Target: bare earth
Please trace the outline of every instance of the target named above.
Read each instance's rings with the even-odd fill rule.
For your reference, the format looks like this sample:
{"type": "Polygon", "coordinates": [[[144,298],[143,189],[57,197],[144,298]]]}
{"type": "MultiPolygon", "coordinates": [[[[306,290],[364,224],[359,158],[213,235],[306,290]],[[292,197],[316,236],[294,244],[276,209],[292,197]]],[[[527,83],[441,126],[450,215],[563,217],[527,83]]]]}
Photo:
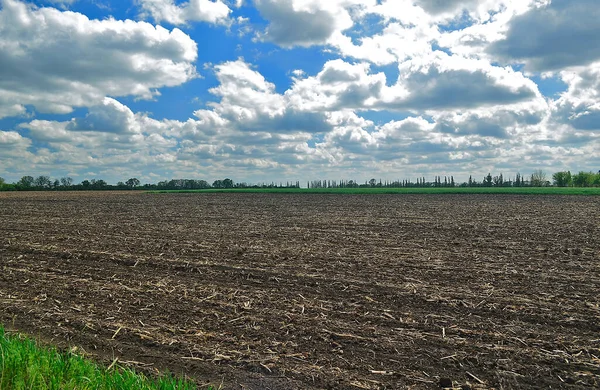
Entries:
{"type": "Polygon", "coordinates": [[[73,346],[97,359],[147,371],[168,369],[192,377],[200,384],[213,383],[227,389],[434,389],[449,378],[458,387],[509,389],[544,388],[582,389],[600,386],[600,197],[455,195],[162,194],[94,193],[0,193],[0,322],[66,348],[73,346]]]}

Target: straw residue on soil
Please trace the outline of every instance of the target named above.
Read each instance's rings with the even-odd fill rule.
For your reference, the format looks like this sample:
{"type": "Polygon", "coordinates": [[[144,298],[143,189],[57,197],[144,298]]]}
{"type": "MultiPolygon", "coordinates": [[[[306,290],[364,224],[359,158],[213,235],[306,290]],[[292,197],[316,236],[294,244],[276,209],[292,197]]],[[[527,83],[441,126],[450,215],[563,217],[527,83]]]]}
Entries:
{"type": "Polygon", "coordinates": [[[77,346],[79,350],[98,359],[147,371],[167,369],[231,389],[370,389],[437,388],[443,383],[474,388],[587,388],[600,386],[600,309],[599,305],[600,269],[600,204],[595,197],[456,195],[417,195],[149,194],[133,193],[36,193],[0,194],[0,322],[66,347],[77,346]]]}

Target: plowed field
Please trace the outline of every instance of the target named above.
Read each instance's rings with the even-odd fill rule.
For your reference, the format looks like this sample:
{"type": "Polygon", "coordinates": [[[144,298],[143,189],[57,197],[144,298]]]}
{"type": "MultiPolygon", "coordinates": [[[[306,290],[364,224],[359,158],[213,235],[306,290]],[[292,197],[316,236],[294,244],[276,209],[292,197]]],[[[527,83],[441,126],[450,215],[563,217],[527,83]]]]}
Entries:
{"type": "Polygon", "coordinates": [[[563,388],[600,388],[600,197],[486,195],[157,194],[96,192],[90,193],[0,193],[0,323],[65,348],[75,347],[96,359],[149,371],[166,369],[192,377],[200,384],[223,384],[224,389],[433,389],[451,380],[453,385],[484,389],[563,388]]]}

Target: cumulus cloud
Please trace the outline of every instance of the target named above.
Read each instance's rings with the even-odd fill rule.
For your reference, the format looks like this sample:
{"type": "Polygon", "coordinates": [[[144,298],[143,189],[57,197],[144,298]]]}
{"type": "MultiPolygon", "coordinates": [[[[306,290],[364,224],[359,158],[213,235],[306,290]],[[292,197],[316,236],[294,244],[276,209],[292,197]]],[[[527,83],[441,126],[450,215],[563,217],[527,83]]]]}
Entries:
{"type": "Polygon", "coordinates": [[[488,51],[492,54],[507,62],[519,61],[524,63],[528,71],[554,71],[573,66],[587,65],[600,59],[600,40],[596,38],[600,35],[600,9],[596,0],[553,0],[543,7],[535,8],[511,20],[506,38],[491,45],[488,51]]]}
{"type": "Polygon", "coordinates": [[[89,113],[83,118],[76,118],[71,121],[67,127],[68,130],[85,131],[92,131],[111,132],[123,134],[126,133],[140,133],[140,127],[133,112],[126,106],[111,98],[105,98],[101,105],[94,106],[89,109],[89,113]]]}
{"type": "Polygon", "coordinates": [[[2,150],[2,156],[6,153],[13,152],[19,153],[21,152],[31,145],[31,141],[29,139],[25,138],[15,131],[0,131],[0,150],[2,150]]]}
{"type": "Polygon", "coordinates": [[[352,14],[355,10],[365,8],[376,4],[375,0],[330,0],[326,1],[314,0],[254,0],[255,5],[265,19],[269,21],[267,29],[259,35],[262,39],[271,41],[283,47],[304,46],[309,46],[326,43],[334,35],[350,28],[354,25],[352,14]]]}
{"type": "Polygon", "coordinates": [[[468,110],[464,112],[456,111],[444,112],[433,117],[436,123],[435,130],[441,133],[462,136],[476,135],[482,137],[489,137],[501,139],[519,139],[523,132],[530,128],[540,124],[549,114],[549,108],[541,98],[538,102],[526,105],[516,105],[500,107],[494,107],[487,109],[468,110]]]}
{"type": "MultiPolygon", "coordinates": [[[[569,147],[558,146],[551,141],[541,143],[529,138],[530,132],[535,130],[537,119],[528,125],[529,119],[511,117],[509,111],[497,113],[503,117],[494,123],[494,117],[471,113],[453,118],[447,116],[436,119],[426,119],[422,117],[411,117],[398,121],[391,121],[382,125],[365,127],[341,127],[335,129],[325,137],[325,142],[319,146],[330,151],[336,157],[335,164],[346,169],[354,168],[361,172],[368,168],[372,173],[380,172],[387,177],[393,172],[408,172],[408,177],[438,175],[451,175],[467,177],[472,174],[478,180],[489,172],[504,172],[505,176],[519,172],[526,172],[543,167],[560,169],[577,160],[581,145],[576,145],[569,147]],[[509,130],[524,126],[525,131],[517,131],[507,136],[502,130],[505,124],[509,130]],[[452,131],[444,128],[452,122],[452,131]],[[469,120],[477,121],[473,125],[469,120]]],[[[589,151],[593,150],[588,145],[584,147],[589,151]]]]}
{"type": "MultiPolygon", "coordinates": [[[[49,145],[45,150],[46,160],[49,164],[92,165],[102,172],[123,167],[129,170],[147,170],[153,167],[166,171],[171,168],[193,172],[210,167],[217,172],[225,172],[229,169],[249,169],[253,167],[283,170],[290,164],[303,164],[323,158],[319,152],[306,144],[311,138],[310,132],[322,130],[327,132],[332,125],[325,114],[303,113],[286,108],[285,98],[274,91],[274,86],[244,62],[240,60],[219,65],[215,70],[221,84],[212,91],[221,101],[210,104],[210,108],[195,111],[195,118],[186,121],[168,120],[156,120],[143,113],[134,113],[126,106],[112,98],[105,98],[102,103],[91,107],[85,116],[66,121],[34,120],[20,125],[19,129],[27,129],[30,139],[49,145]],[[283,111],[277,106],[283,104],[283,111]]],[[[113,177],[118,171],[109,173],[113,177]]]]}
{"type": "Polygon", "coordinates": [[[31,139],[25,137],[15,131],[4,131],[0,130],[0,165],[2,168],[1,176],[6,178],[6,174],[12,171],[18,172],[20,169],[29,168],[30,163],[37,157],[29,150],[32,144],[31,139]]]}
{"type": "Polygon", "coordinates": [[[414,117],[398,121],[392,121],[380,127],[374,135],[377,145],[376,156],[380,154],[382,159],[387,160],[402,158],[408,163],[420,160],[422,157],[433,158],[440,153],[447,153],[456,149],[449,141],[453,138],[449,137],[444,141],[440,136],[434,132],[434,124],[420,117],[414,117]]]}
{"type": "Polygon", "coordinates": [[[293,87],[285,93],[292,105],[302,111],[322,111],[339,110],[344,108],[355,109],[371,106],[377,101],[386,82],[386,78],[383,73],[371,74],[369,64],[365,63],[351,64],[339,59],[327,62],[316,76],[312,76],[301,79],[296,78],[293,87]]]}
{"type": "Polygon", "coordinates": [[[577,130],[591,130],[600,131],[600,62],[598,62],[586,67],[575,68],[567,71],[562,71],[560,75],[563,81],[568,85],[568,89],[560,95],[560,98],[553,102],[554,114],[554,118],[557,122],[568,125],[577,130]]]}
{"type": "Polygon", "coordinates": [[[52,4],[55,4],[60,6],[65,7],[69,5],[73,4],[79,0],[48,0],[46,1],[52,4]]]}
{"type": "Polygon", "coordinates": [[[382,125],[365,127],[359,126],[345,126],[337,128],[325,137],[325,142],[319,146],[328,150],[337,158],[335,162],[338,166],[368,168],[376,172],[389,172],[402,171],[408,168],[414,174],[418,172],[425,174],[430,171],[432,166],[436,166],[438,175],[446,170],[451,170],[451,174],[458,174],[464,169],[468,169],[468,164],[481,157],[481,154],[494,145],[494,141],[482,137],[440,133],[435,123],[420,117],[410,117],[399,121],[391,121],[382,125]]]}
{"type": "Polygon", "coordinates": [[[0,94],[0,118],[20,115],[25,113],[26,109],[23,105],[19,104],[12,104],[8,96],[2,97],[0,94]]]}
{"type": "MultiPolygon", "coordinates": [[[[428,14],[432,15],[435,21],[440,22],[446,25],[450,22],[462,19],[462,21],[477,24],[491,22],[495,20],[501,19],[506,15],[517,15],[526,12],[532,8],[542,6],[547,4],[552,0],[414,0],[414,3],[424,9],[428,14]]],[[[446,27],[454,29],[451,25],[446,27]]]]}
{"type": "Polygon", "coordinates": [[[534,82],[509,68],[494,67],[486,61],[450,56],[442,52],[436,52],[429,56],[416,58],[407,61],[399,65],[400,76],[396,84],[388,86],[385,73],[371,73],[369,64],[365,63],[351,64],[341,60],[328,61],[318,75],[296,80],[291,90],[286,93],[293,105],[304,110],[339,110],[345,108],[383,110],[381,109],[424,111],[435,111],[497,105],[505,105],[534,99],[541,97],[534,82]]]}
{"type": "Polygon", "coordinates": [[[460,23],[453,23],[456,25],[462,25],[467,20],[474,22],[486,21],[490,19],[492,13],[496,13],[512,6],[513,3],[525,3],[537,0],[382,0],[365,10],[364,12],[378,15],[386,21],[394,20],[399,22],[405,26],[416,26],[440,24],[445,24],[452,21],[460,23]]]}
{"type": "MultiPolygon", "coordinates": [[[[107,130],[103,131],[93,130],[71,130],[73,121],[64,122],[41,120],[35,120],[20,125],[20,129],[27,129],[28,136],[38,144],[42,143],[47,146],[35,149],[35,158],[28,158],[27,164],[20,168],[24,175],[32,170],[49,173],[56,176],[63,175],[67,172],[72,176],[85,175],[79,179],[102,178],[106,180],[123,180],[128,177],[134,176],[139,177],[154,171],[164,172],[169,169],[172,164],[177,162],[177,151],[178,141],[168,135],[168,127],[165,134],[160,134],[143,132],[137,133],[121,133],[110,131],[107,123],[107,130]],[[90,171],[96,172],[93,177],[88,176],[90,171]]],[[[140,123],[144,123],[144,116],[136,113],[136,120],[140,123]]],[[[117,119],[115,125],[120,125],[117,119]]]]}
{"type": "Polygon", "coordinates": [[[6,116],[22,113],[24,105],[33,105],[39,112],[68,114],[75,107],[93,105],[102,102],[105,96],[123,96],[132,95],[140,98],[149,99],[157,95],[157,88],[179,85],[196,77],[195,61],[197,57],[197,45],[189,36],[177,29],[171,31],[143,22],[108,20],[90,20],[87,16],[72,12],[63,12],[53,8],[36,8],[14,0],[2,0],[0,12],[0,115],[6,116]]]}
{"type": "Polygon", "coordinates": [[[338,48],[345,55],[363,59],[367,56],[366,52],[379,51],[377,58],[386,57],[385,51],[410,52],[415,49],[402,49],[407,45],[412,46],[426,44],[439,37],[438,24],[447,24],[451,30],[453,24],[459,25],[464,24],[463,18],[471,24],[481,24],[499,20],[504,20],[527,10],[536,4],[548,2],[548,0],[409,0],[385,0],[381,1],[369,0],[331,0],[327,1],[311,0],[254,0],[255,5],[262,15],[269,23],[265,31],[259,34],[259,38],[273,42],[283,47],[306,46],[329,44],[338,48]],[[376,16],[384,21],[383,28],[389,30],[371,37],[362,35],[359,37],[360,45],[356,45],[348,34],[368,16],[376,16]],[[416,37],[421,38],[422,42],[417,42],[416,37]],[[397,23],[393,27],[390,22],[397,23]],[[392,43],[395,38],[396,46],[392,43]]]}
{"type": "Polygon", "coordinates": [[[0,134],[0,164],[13,172],[75,172],[81,174],[92,171],[109,181],[144,175],[154,180],[178,177],[231,177],[237,180],[289,179],[387,177],[400,178],[441,174],[484,176],[488,172],[516,173],[541,168],[549,171],[592,160],[600,143],[600,59],[595,51],[595,25],[588,23],[597,13],[590,0],[569,3],[563,0],[329,0],[255,0],[247,2],[228,0],[135,0],[141,13],[154,21],[184,26],[192,36],[199,33],[189,26],[192,21],[229,25],[239,21],[241,34],[218,28],[209,31],[228,35],[227,42],[239,39],[235,52],[254,58],[255,66],[244,60],[203,53],[206,71],[213,70],[215,75],[169,92],[168,99],[195,99],[188,119],[180,110],[174,120],[161,103],[160,87],[182,85],[196,77],[197,43],[179,29],[169,30],[143,22],[91,19],[81,14],[31,6],[14,0],[0,0],[0,117],[30,115],[32,110],[67,115],[76,107],[85,107],[75,118],[42,116],[0,134]],[[567,24],[581,20],[574,38],[585,39],[590,51],[577,56],[582,46],[567,35],[548,46],[554,28],[566,31],[567,24]],[[261,23],[255,13],[243,13],[254,5],[267,23],[252,42],[241,36],[261,23]],[[542,95],[535,82],[540,76],[542,92],[556,87],[551,80],[561,79],[567,89],[542,95]],[[121,103],[123,95],[155,102],[136,102],[138,113],[121,103]],[[308,60],[322,61],[303,68],[303,61],[290,63],[296,54],[315,55],[308,60]],[[261,41],[271,42],[290,50],[265,52],[261,41]],[[560,55],[551,58],[555,46],[560,55]],[[582,3],[590,15],[583,15],[582,3]]]}
{"type": "Polygon", "coordinates": [[[219,97],[221,101],[210,104],[216,114],[228,121],[232,127],[242,130],[250,131],[289,132],[320,132],[328,130],[325,114],[314,112],[310,112],[302,107],[295,106],[287,95],[278,94],[273,83],[267,81],[262,74],[252,68],[243,60],[225,62],[215,67],[216,76],[220,84],[209,92],[219,97]]]}
{"type": "Polygon", "coordinates": [[[520,73],[508,68],[504,68],[493,66],[487,61],[463,58],[459,56],[450,56],[442,52],[436,52],[429,57],[417,58],[405,62],[400,65],[400,77],[397,84],[385,90],[382,99],[384,107],[399,109],[426,110],[441,110],[455,108],[472,108],[480,106],[501,105],[530,100],[540,95],[535,84],[520,73]]]}
{"type": "Polygon", "coordinates": [[[371,36],[365,36],[358,39],[356,44],[351,37],[345,35],[339,34],[333,37],[329,42],[337,48],[342,55],[369,62],[379,65],[386,65],[406,60],[414,57],[427,55],[432,52],[432,43],[439,35],[438,29],[430,25],[411,26],[407,26],[400,23],[389,23],[383,28],[382,32],[371,36]]]}
{"type": "MultiPolygon", "coordinates": [[[[142,15],[153,18],[157,22],[165,21],[175,25],[180,25],[191,21],[196,22],[206,22],[214,24],[225,24],[229,22],[229,16],[231,9],[221,0],[194,0],[181,4],[177,4],[172,0],[138,0],[142,11],[142,15]]],[[[241,2],[238,1],[237,7],[241,6],[241,2]]]]}
{"type": "Polygon", "coordinates": [[[416,3],[429,13],[434,14],[438,14],[454,12],[457,10],[468,8],[476,5],[482,1],[479,0],[418,0],[416,3]]]}
{"type": "Polygon", "coordinates": [[[447,52],[475,58],[489,59],[485,52],[488,44],[504,38],[510,22],[514,17],[549,2],[545,0],[463,0],[449,1],[427,0],[383,0],[354,14],[354,20],[367,16],[381,18],[377,25],[382,27],[368,34],[355,31],[335,34],[329,41],[342,55],[383,65],[427,55],[440,46],[447,52]]]}

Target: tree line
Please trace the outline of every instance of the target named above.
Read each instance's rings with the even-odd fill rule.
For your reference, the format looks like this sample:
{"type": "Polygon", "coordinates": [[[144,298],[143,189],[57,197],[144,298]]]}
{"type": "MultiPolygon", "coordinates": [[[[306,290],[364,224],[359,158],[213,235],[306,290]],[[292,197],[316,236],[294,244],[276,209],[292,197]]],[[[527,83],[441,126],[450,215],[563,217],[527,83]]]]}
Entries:
{"type": "Polygon", "coordinates": [[[373,178],[362,183],[351,180],[313,180],[307,182],[307,188],[375,188],[379,187],[384,188],[430,188],[440,187],[444,188],[461,187],[548,187],[552,186],[559,187],[600,187],[600,171],[597,173],[583,171],[572,175],[570,171],[556,172],[551,177],[552,181],[550,181],[546,173],[541,170],[536,170],[528,178],[518,172],[514,177],[506,177],[501,173],[498,175],[492,176],[490,172],[479,181],[471,175],[467,181],[460,183],[456,182],[453,176],[434,176],[433,180],[428,180],[424,177],[406,180],[384,181],[373,178]]]}
{"type": "MultiPolygon", "coordinates": [[[[502,173],[493,176],[490,172],[479,181],[471,175],[466,182],[458,183],[453,176],[434,176],[433,180],[422,177],[415,179],[396,180],[392,181],[373,178],[362,183],[354,180],[314,180],[306,182],[307,188],[414,188],[449,187],[565,187],[600,187],[600,171],[597,173],[581,171],[573,175],[570,171],[557,172],[549,176],[543,170],[537,170],[527,177],[518,173],[513,177],[505,177],[502,173]]],[[[183,179],[175,179],[154,183],[142,184],[138,178],[130,178],[125,181],[119,181],[116,185],[112,185],[101,179],[84,180],[76,185],[71,177],[52,179],[44,174],[36,177],[30,176],[23,176],[18,182],[8,183],[0,176],[0,190],[5,191],[49,190],[60,191],[112,190],[180,190],[221,189],[248,188],[301,188],[299,181],[276,182],[253,184],[242,182],[236,182],[228,178],[215,180],[211,183],[205,180],[183,179]]]]}
{"type": "Polygon", "coordinates": [[[300,181],[289,182],[250,184],[243,182],[237,183],[228,178],[215,180],[211,184],[205,180],[185,179],[175,179],[153,183],[141,184],[140,180],[136,178],[131,178],[125,181],[120,181],[115,185],[107,183],[105,180],[99,179],[84,180],[76,185],[71,177],[63,177],[59,179],[52,179],[48,176],[42,175],[37,177],[29,176],[24,176],[16,182],[12,183],[8,183],[0,176],[0,191],[75,191],[98,190],[189,190],[212,189],[249,188],[300,188],[300,181]]]}

